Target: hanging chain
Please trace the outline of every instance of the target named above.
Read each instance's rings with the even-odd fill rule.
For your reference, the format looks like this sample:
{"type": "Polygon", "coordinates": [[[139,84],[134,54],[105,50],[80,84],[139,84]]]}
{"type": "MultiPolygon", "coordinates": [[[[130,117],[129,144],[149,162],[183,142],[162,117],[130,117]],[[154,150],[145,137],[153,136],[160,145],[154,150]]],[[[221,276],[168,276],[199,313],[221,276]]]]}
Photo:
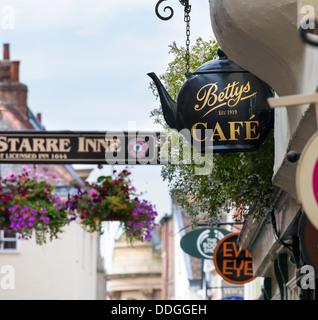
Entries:
{"type": "Polygon", "coordinates": [[[185,75],[187,79],[190,75],[189,68],[190,70],[190,15],[191,7],[188,0],[187,0],[183,2],[185,7],[184,12],[184,21],[186,24],[186,53],[185,57],[186,61],[186,71],[185,75]]]}
{"type": "MultiPolygon", "coordinates": [[[[185,56],[186,64],[186,71],[185,75],[187,79],[190,75],[189,68],[190,70],[190,19],[191,5],[189,4],[189,0],[179,0],[180,3],[185,7],[184,10],[184,21],[186,24],[186,52],[185,56]]],[[[168,10],[171,13],[166,17],[162,16],[159,12],[159,7],[165,0],[158,0],[155,10],[157,16],[162,20],[170,20],[172,17],[174,13],[173,9],[169,6],[164,7],[164,11],[168,10]]]]}

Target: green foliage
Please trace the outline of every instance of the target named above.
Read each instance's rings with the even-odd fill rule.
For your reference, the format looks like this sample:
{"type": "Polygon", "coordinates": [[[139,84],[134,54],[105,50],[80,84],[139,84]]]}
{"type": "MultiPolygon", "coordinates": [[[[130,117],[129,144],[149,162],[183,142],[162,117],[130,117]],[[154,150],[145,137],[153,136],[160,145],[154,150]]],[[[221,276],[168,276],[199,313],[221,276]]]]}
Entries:
{"type": "MultiPolygon", "coordinates": [[[[198,221],[198,217],[206,223],[211,224],[219,220],[224,212],[232,212],[236,220],[242,219],[242,215],[247,216],[261,217],[270,206],[275,194],[271,180],[273,172],[274,150],[273,132],[258,151],[242,153],[214,154],[212,174],[203,176],[194,174],[195,164],[183,164],[181,160],[177,163],[164,165],[162,169],[162,177],[169,182],[170,192],[182,207],[191,215],[194,224],[198,221]]],[[[159,77],[172,98],[175,99],[186,79],[184,75],[186,68],[184,47],[178,47],[174,42],[169,48],[169,53],[174,55],[173,61],[169,63],[166,73],[159,77]]],[[[218,45],[215,40],[204,41],[200,37],[191,49],[190,54],[190,67],[192,72],[204,63],[217,58],[218,45]]],[[[165,124],[161,107],[153,110],[151,115],[156,123],[160,123],[168,132],[172,130],[165,124]]],[[[150,87],[157,98],[158,96],[155,85],[151,82],[150,87]]]]}

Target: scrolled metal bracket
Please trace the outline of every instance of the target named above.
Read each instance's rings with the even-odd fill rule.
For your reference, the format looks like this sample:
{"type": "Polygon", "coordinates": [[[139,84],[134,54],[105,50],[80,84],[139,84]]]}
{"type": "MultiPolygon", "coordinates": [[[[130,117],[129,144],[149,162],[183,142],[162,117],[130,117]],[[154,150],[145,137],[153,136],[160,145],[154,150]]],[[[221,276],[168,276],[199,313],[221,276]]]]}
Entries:
{"type": "Polygon", "coordinates": [[[174,14],[174,10],[169,6],[164,7],[163,11],[169,10],[171,14],[166,17],[162,16],[159,12],[159,6],[160,6],[162,2],[167,1],[165,0],[159,0],[157,4],[156,3],[155,11],[157,16],[162,20],[170,20],[172,18],[174,14]]]}
{"type": "MultiPolygon", "coordinates": [[[[166,16],[161,15],[159,12],[159,8],[162,3],[163,2],[167,0],[159,0],[156,5],[155,8],[155,12],[158,18],[165,21],[169,20],[173,17],[174,13],[174,12],[173,8],[169,6],[165,6],[163,9],[164,13],[165,12],[168,10],[170,13],[166,16]]],[[[185,11],[190,12],[191,8],[191,7],[189,4],[189,0],[179,0],[180,3],[185,7],[185,11]]]]}

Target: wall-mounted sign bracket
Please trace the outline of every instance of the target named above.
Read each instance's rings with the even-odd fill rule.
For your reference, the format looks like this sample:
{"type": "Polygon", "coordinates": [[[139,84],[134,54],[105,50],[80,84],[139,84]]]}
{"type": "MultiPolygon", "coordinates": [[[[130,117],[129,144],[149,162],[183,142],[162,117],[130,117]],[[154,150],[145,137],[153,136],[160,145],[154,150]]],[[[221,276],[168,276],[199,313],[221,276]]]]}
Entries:
{"type": "Polygon", "coordinates": [[[297,106],[314,103],[315,105],[316,111],[317,129],[318,131],[318,93],[313,93],[315,94],[308,94],[290,95],[277,98],[268,98],[268,102],[271,108],[284,107],[297,106]]]}
{"type": "MultiPolygon", "coordinates": [[[[301,204],[307,217],[317,230],[318,228],[318,151],[318,93],[313,94],[291,95],[278,98],[269,98],[268,102],[271,108],[297,106],[309,104],[315,104],[316,114],[317,130],[309,140],[304,147],[299,158],[296,174],[296,187],[298,200],[301,204]]],[[[298,156],[296,153],[293,158],[298,160],[298,156]]]]}

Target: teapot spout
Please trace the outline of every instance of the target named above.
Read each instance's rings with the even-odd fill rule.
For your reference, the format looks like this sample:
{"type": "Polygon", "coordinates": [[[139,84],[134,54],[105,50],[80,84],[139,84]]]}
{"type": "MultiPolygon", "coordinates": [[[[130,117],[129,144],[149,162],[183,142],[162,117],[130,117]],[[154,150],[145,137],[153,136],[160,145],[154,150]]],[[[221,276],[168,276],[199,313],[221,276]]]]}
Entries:
{"type": "Polygon", "coordinates": [[[155,73],[152,72],[147,74],[154,82],[157,88],[159,94],[160,100],[162,106],[164,118],[169,127],[173,129],[177,129],[178,131],[177,116],[177,106],[176,102],[172,99],[155,73]]]}

